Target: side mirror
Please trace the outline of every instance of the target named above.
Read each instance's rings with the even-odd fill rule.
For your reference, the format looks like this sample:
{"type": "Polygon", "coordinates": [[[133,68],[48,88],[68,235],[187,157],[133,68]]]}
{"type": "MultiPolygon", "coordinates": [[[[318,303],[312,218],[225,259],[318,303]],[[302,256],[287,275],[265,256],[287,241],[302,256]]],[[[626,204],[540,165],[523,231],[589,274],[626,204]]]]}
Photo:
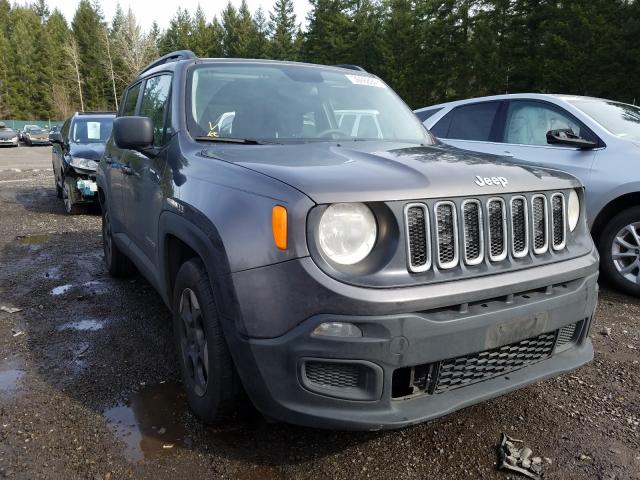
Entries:
{"type": "Polygon", "coordinates": [[[63,143],[63,140],[60,132],[52,132],[49,134],[49,138],[52,143],[56,143],[61,144],[63,143]]]}
{"type": "Polygon", "coordinates": [[[153,142],[153,125],[151,119],[147,117],[126,116],[128,117],[119,117],[114,120],[113,129],[113,136],[116,144],[120,149],[143,150],[152,146],[153,142]]]}
{"type": "Polygon", "coordinates": [[[552,144],[566,145],[581,149],[591,149],[596,147],[598,143],[584,139],[575,134],[571,129],[558,129],[548,131],[546,135],[547,143],[552,144]]]}

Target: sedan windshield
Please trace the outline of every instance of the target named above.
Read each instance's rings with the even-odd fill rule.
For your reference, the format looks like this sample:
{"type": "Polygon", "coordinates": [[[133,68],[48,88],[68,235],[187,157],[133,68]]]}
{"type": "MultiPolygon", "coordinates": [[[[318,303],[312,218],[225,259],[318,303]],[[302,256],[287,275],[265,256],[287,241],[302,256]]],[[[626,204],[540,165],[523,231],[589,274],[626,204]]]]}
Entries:
{"type": "Polygon", "coordinates": [[[81,118],[75,120],[70,130],[70,139],[72,143],[106,143],[110,135],[112,129],[114,118],[112,117],[105,117],[103,118],[81,118]]]}
{"type": "Polygon", "coordinates": [[[571,103],[606,129],[613,134],[621,138],[636,140],[640,140],[640,108],[636,106],[627,104],[610,101],[594,100],[572,100],[571,103]]]}
{"type": "Polygon", "coordinates": [[[32,134],[44,134],[48,133],[48,131],[42,128],[38,128],[32,128],[28,129],[28,132],[32,134]]]}
{"type": "Polygon", "coordinates": [[[194,138],[224,138],[247,139],[278,143],[339,140],[387,140],[426,144],[434,143],[432,138],[409,109],[389,87],[376,77],[359,71],[343,72],[335,69],[300,65],[266,64],[199,65],[190,74],[188,129],[194,138]]]}

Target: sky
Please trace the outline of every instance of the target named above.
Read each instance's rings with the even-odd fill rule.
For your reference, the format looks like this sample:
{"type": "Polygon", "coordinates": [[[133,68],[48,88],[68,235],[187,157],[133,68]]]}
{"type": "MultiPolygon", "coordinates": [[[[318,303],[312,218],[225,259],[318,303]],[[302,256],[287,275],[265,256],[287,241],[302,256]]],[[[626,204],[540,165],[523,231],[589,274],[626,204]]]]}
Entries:
{"type": "MultiPolygon", "coordinates": [[[[101,0],[100,3],[106,20],[111,21],[118,2],[126,13],[130,6],[138,21],[145,31],[149,30],[155,19],[161,29],[165,29],[179,6],[194,13],[200,3],[208,20],[219,14],[226,5],[227,0],[216,0],[212,1],[202,0],[181,0],[177,2],[171,2],[164,0],[101,0]]],[[[65,16],[70,23],[80,0],[47,0],[47,4],[51,10],[58,8],[65,16]]],[[[297,22],[305,26],[305,19],[310,7],[308,0],[293,0],[297,22]]],[[[267,14],[273,6],[274,0],[246,0],[252,14],[261,5],[267,14]]],[[[237,8],[242,0],[230,0],[237,8]]],[[[17,1],[23,4],[33,3],[28,0],[17,1]]]]}

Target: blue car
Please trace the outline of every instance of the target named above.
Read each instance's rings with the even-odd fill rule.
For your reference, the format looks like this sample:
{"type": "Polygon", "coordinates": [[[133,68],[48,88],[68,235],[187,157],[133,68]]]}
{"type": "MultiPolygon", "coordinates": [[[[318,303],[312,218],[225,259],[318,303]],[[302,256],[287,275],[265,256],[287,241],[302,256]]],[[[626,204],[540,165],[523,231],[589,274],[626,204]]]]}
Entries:
{"type": "Polygon", "coordinates": [[[462,149],[511,157],[515,163],[540,166],[566,171],[580,178],[586,187],[586,203],[588,219],[592,234],[601,254],[601,272],[612,283],[627,293],[640,296],[640,110],[638,106],[597,98],[563,95],[535,94],[512,94],[471,99],[447,103],[419,109],[414,112],[429,130],[442,142],[462,149]]]}

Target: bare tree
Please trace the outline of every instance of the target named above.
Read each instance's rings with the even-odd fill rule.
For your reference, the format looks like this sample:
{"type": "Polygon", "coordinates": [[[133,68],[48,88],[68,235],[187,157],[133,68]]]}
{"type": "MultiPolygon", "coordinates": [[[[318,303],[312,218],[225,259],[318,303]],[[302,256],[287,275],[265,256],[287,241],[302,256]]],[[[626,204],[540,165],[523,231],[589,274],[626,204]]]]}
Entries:
{"type": "Polygon", "coordinates": [[[110,42],[107,28],[103,29],[104,34],[107,53],[108,65],[112,82],[113,93],[116,110],[118,110],[118,98],[116,90],[115,78],[112,59],[110,49],[110,42]]]}
{"type": "Polygon", "coordinates": [[[81,107],[81,111],[84,111],[84,104],[82,90],[82,84],[79,67],[80,67],[80,56],[77,43],[73,37],[72,36],[64,47],[65,52],[67,55],[70,66],[74,69],[76,78],[81,107]]]}
{"type": "Polygon", "coordinates": [[[59,119],[66,118],[72,114],[74,109],[73,107],[73,103],[66,85],[62,83],[57,83],[52,86],[51,104],[53,117],[59,119]]]}
{"type": "Polygon", "coordinates": [[[123,67],[121,72],[117,73],[119,80],[121,80],[126,84],[130,83],[145,65],[157,55],[156,48],[151,36],[144,34],[131,9],[129,9],[127,13],[124,25],[119,31],[114,41],[114,51],[121,61],[123,67]]]}

